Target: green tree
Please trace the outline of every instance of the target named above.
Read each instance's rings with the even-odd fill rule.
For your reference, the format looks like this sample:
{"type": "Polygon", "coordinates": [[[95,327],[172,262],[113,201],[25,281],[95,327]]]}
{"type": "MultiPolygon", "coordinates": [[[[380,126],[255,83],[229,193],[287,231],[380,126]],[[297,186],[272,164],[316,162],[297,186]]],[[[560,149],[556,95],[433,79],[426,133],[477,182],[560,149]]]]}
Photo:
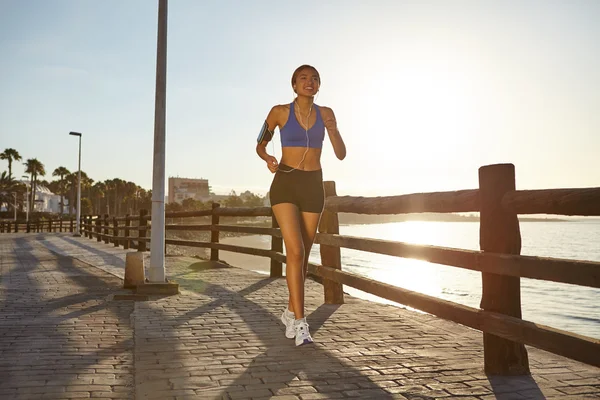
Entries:
{"type": "Polygon", "coordinates": [[[22,208],[23,200],[24,196],[23,195],[26,191],[26,186],[19,182],[14,179],[4,171],[0,175],[0,206],[5,203],[7,206],[7,210],[14,207],[11,205],[15,204],[15,199],[18,208],[22,208]],[[16,200],[14,194],[16,193],[16,200]]]}
{"type": "Polygon", "coordinates": [[[0,153],[0,159],[3,160],[8,160],[8,176],[12,178],[12,162],[14,161],[18,161],[22,160],[22,158],[20,154],[19,154],[17,150],[10,148],[8,148],[3,151],[5,152],[0,153]]]}
{"type": "Polygon", "coordinates": [[[246,207],[260,207],[264,206],[264,199],[253,193],[250,193],[245,195],[243,199],[245,208],[246,207]]]}
{"type": "Polygon", "coordinates": [[[30,206],[30,211],[33,213],[34,209],[37,180],[38,176],[45,176],[46,173],[44,165],[40,161],[35,158],[31,158],[33,159],[29,159],[25,162],[26,170],[25,172],[30,174],[31,178],[32,186],[32,193],[31,198],[32,200],[30,206]]]}
{"type": "Polygon", "coordinates": [[[102,213],[103,208],[102,208],[106,194],[106,190],[107,190],[105,182],[96,182],[92,187],[92,198],[94,199],[93,204],[93,213],[97,215],[102,213]]]}
{"type": "Polygon", "coordinates": [[[223,201],[223,205],[227,207],[242,207],[244,204],[244,202],[240,196],[237,196],[236,191],[232,190],[228,198],[223,201]]]}
{"type": "Polygon", "coordinates": [[[86,197],[81,199],[81,215],[88,215],[92,213],[92,203],[90,199],[86,197]]]}
{"type": "Polygon", "coordinates": [[[183,205],[175,202],[172,203],[170,203],[166,204],[165,209],[166,212],[172,212],[183,211],[183,205]]]}
{"type": "Polygon", "coordinates": [[[60,213],[62,216],[64,209],[64,203],[65,181],[65,177],[72,173],[66,168],[62,166],[60,166],[53,171],[52,176],[57,177],[58,175],[59,179],[59,193],[61,197],[60,204],[61,208],[60,209],[60,213]]]}

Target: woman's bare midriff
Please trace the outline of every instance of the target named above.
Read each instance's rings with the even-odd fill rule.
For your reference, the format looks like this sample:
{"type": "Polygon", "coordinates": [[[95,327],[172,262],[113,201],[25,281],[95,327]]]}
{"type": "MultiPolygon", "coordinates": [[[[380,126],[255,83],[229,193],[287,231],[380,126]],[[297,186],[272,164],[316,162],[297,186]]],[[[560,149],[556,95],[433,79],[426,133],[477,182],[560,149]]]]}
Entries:
{"type": "Polygon", "coordinates": [[[320,159],[322,150],[317,148],[308,148],[308,152],[305,147],[282,147],[282,157],[280,163],[299,170],[312,171],[321,169],[320,159]],[[304,155],[306,151],[306,155],[304,155]]]}

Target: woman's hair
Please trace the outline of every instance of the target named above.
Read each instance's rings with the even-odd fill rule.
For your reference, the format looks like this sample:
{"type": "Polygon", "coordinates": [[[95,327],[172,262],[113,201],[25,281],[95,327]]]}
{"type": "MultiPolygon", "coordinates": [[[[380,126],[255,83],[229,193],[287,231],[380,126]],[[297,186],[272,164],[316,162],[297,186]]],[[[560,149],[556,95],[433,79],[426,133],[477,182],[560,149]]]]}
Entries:
{"type": "Polygon", "coordinates": [[[293,87],[300,72],[304,69],[309,68],[315,71],[320,85],[321,81],[319,73],[316,69],[316,68],[310,65],[305,64],[300,66],[299,66],[293,73],[291,80],[292,87],[293,87]]]}

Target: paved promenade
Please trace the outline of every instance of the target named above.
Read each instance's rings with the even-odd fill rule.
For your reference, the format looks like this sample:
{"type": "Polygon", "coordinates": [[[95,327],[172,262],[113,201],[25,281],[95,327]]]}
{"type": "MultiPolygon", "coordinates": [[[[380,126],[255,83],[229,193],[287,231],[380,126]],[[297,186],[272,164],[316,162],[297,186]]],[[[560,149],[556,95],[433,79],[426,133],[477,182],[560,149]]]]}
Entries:
{"type": "Polygon", "coordinates": [[[167,257],[168,277],[180,284],[181,295],[134,302],[113,299],[113,295],[129,293],[121,288],[126,250],[85,238],[75,238],[67,234],[0,234],[0,399],[60,399],[83,398],[106,399],[332,399],[355,398],[427,400],[436,399],[600,399],[600,369],[529,348],[532,377],[487,377],[483,372],[482,333],[431,316],[347,296],[344,306],[323,305],[323,287],[312,281],[307,282],[307,318],[316,344],[297,348],[284,335],[284,329],[278,318],[288,298],[284,279],[271,279],[258,273],[193,258],[167,257]]]}

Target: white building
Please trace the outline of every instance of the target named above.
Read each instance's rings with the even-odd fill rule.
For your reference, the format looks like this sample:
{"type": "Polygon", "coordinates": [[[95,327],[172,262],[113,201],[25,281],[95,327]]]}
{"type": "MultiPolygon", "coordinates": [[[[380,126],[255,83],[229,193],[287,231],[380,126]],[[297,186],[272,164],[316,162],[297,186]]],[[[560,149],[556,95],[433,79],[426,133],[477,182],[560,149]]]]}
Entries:
{"type": "MultiPolygon", "coordinates": [[[[34,211],[41,212],[60,213],[60,206],[61,196],[53,193],[47,188],[43,186],[37,185],[35,198],[34,211]]],[[[68,200],[65,196],[64,201],[64,209],[63,213],[68,213],[68,200]]]]}
{"type": "Polygon", "coordinates": [[[207,179],[196,179],[173,177],[169,177],[168,182],[168,203],[177,203],[181,204],[185,199],[190,198],[201,201],[206,201],[211,200],[210,187],[207,179]]]}

